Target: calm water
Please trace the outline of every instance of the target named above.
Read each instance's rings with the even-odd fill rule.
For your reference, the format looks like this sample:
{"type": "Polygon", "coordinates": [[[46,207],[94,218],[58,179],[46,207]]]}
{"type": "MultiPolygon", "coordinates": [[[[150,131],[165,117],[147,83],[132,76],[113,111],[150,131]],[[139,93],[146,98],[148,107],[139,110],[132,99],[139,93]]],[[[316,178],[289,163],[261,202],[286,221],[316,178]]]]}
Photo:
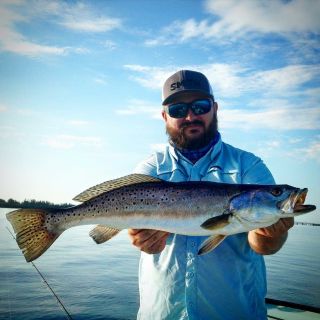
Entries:
{"type": "MultiPolygon", "coordinates": [[[[44,255],[38,259],[35,263],[62,301],[74,319],[103,319],[107,320],[124,319],[135,319],[138,308],[139,300],[137,279],[139,252],[130,245],[125,231],[106,244],[96,245],[87,234],[93,226],[70,229],[65,232],[44,255]]],[[[0,319],[65,319],[66,317],[57,302],[32,265],[26,263],[15,242],[6,228],[8,224],[4,214],[10,210],[0,208],[0,319]]],[[[291,232],[288,241],[283,249],[277,254],[266,258],[269,285],[268,296],[273,298],[320,307],[320,252],[319,248],[320,238],[320,227],[304,226],[295,226],[291,232]]]]}

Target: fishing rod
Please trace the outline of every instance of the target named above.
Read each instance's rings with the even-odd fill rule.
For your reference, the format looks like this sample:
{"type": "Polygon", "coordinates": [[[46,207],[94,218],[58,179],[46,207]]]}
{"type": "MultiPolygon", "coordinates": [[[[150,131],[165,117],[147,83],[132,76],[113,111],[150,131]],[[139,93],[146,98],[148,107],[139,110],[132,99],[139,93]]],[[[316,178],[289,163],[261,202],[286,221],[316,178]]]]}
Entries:
{"type": "MultiPolygon", "coordinates": [[[[43,281],[49,289],[53,295],[56,299],[58,303],[62,309],[65,313],[67,318],[71,320],[73,320],[72,316],[71,315],[66,308],[61,300],[52,288],[48,282],[35,264],[32,261],[30,262],[42,279],[43,281]]],[[[6,228],[13,238],[15,241],[16,239],[8,227],[6,225],[6,228]]]]}

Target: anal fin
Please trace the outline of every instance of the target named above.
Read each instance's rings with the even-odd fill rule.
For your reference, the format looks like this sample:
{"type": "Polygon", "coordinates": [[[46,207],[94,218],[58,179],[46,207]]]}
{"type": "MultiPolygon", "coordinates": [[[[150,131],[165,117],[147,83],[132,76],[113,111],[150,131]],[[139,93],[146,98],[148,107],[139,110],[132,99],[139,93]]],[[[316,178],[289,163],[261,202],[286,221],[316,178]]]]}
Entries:
{"type": "Polygon", "coordinates": [[[209,252],[217,247],[227,236],[225,235],[214,235],[212,236],[211,236],[202,243],[200,248],[198,252],[198,255],[202,255],[209,252]]]}
{"type": "Polygon", "coordinates": [[[93,229],[91,230],[89,234],[97,244],[100,244],[105,242],[109,240],[120,232],[122,230],[117,229],[102,225],[98,225],[93,229]]]}

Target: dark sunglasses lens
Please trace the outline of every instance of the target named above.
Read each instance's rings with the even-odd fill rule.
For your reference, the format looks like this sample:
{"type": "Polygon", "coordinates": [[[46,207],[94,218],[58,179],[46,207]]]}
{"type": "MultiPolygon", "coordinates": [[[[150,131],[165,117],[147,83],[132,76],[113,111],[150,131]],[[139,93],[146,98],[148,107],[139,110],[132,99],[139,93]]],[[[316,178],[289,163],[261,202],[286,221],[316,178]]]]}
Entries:
{"type": "Polygon", "coordinates": [[[196,115],[200,115],[205,114],[209,112],[211,108],[211,104],[209,100],[196,100],[198,101],[194,101],[191,108],[193,113],[196,115]]]}
{"type": "Polygon", "coordinates": [[[170,117],[175,118],[182,118],[186,116],[188,112],[188,105],[183,103],[176,103],[178,104],[173,104],[169,106],[168,107],[168,112],[170,116],[170,117]]]}

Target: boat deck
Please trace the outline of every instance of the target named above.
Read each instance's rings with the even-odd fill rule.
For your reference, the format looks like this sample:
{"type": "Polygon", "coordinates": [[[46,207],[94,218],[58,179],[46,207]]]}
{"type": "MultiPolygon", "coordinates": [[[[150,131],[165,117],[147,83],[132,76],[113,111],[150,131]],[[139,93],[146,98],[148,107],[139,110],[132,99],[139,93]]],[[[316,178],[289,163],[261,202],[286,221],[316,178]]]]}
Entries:
{"type": "Polygon", "coordinates": [[[268,320],[275,320],[273,319],[280,320],[320,320],[320,308],[306,306],[293,303],[286,302],[267,298],[266,300],[268,312],[268,320]]]}

